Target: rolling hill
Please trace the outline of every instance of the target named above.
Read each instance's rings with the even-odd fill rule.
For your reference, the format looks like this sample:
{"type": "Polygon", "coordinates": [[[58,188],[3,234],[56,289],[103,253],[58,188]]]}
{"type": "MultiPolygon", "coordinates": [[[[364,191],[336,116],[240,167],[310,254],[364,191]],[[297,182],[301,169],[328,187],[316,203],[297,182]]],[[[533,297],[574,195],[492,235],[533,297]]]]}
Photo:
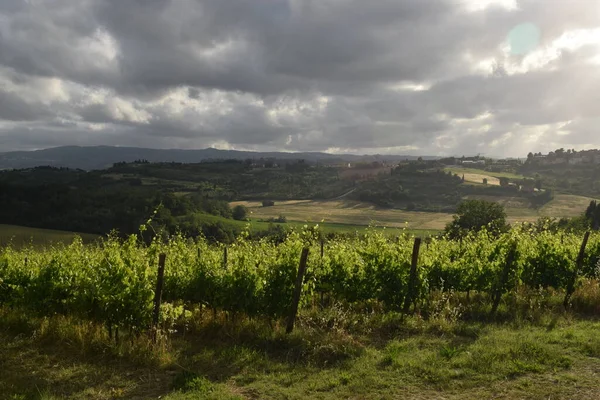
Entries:
{"type": "MultiPolygon", "coordinates": [[[[397,155],[369,155],[335,154],[316,152],[303,152],[299,153],[283,152],[259,152],[228,150],[222,150],[211,148],[190,150],[174,149],[155,149],[131,147],[97,146],[90,147],[72,146],[65,146],[33,151],[20,151],[0,153],[0,169],[17,169],[44,166],[63,167],[86,170],[105,169],[118,162],[131,162],[142,159],[152,162],[165,162],[194,163],[207,160],[237,159],[238,160],[268,158],[287,160],[303,159],[309,162],[321,162],[334,163],[385,160],[390,162],[417,159],[417,156],[397,155]]],[[[426,159],[436,159],[436,157],[422,157],[426,159]]]]}

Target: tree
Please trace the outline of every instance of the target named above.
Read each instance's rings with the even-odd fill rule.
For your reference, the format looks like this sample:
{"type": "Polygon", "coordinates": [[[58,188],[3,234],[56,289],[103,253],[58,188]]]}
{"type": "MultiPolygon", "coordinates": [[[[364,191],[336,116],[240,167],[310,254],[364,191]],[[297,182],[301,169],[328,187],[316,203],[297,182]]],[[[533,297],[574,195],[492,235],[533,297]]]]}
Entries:
{"type": "Polygon", "coordinates": [[[233,219],[242,221],[246,219],[248,213],[248,209],[244,206],[242,205],[239,205],[235,206],[232,213],[233,219]]]}
{"type": "Polygon", "coordinates": [[[503,206],[497,203],[480,200],[468,200],[463,202],[458,206],[456,215],[453,216],[453,221],[446,226],[446,233],[455,238],[463,236],[470,231],[478,231],[484,228],[493,233],[499,233],[505,231],[508,227],[506,220],[506,214],[503,206]]]}
{"type": "Polygon", "coordinates": [[[600,204],[595,201],[591,201],[585,213],[585,217],[589,222],[592,228],[592,229],[596,230],[600,229],[600,204]]]}
{"type": "Polygon", "coordinates": [[[488,184],[488,179],[487,178],[483,178],[483,184],[486,185],[488,184]]]}

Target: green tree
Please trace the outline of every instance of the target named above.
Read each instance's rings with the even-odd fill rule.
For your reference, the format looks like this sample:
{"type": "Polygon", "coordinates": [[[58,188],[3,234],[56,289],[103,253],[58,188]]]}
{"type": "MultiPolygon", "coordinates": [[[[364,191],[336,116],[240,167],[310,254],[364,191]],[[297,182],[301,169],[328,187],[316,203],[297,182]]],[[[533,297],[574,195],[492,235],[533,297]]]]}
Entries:
{"type": "Polygon", "coordinates": [[[244,206],[242,205],[238,205],[233,208],[233,212],[232,213],[233,219],[242,221],[246,219],[248,213],[248,209],[244,206]]]}
{"type": "Polygon", "coordinates": [[[585,213],[585,217],[589,222],[591,226],[594,230],[596,230],[600,229],[600,204],[598,204],[596,200],[592,201],[591,201],[585,213]]]}
{"type": "Polygon", "coordinates": [[[468,200],[463,202],[458,206],[456,215],[453,216],[453,221],[446,226],[446,233],[455,238],[463,236],[470,231],[478,231],[485,228],[491,232],[498,233],[505,231],[508,227],[506,220],[506,214],[503,206],[497,203],[480,200],[468,200]]]}

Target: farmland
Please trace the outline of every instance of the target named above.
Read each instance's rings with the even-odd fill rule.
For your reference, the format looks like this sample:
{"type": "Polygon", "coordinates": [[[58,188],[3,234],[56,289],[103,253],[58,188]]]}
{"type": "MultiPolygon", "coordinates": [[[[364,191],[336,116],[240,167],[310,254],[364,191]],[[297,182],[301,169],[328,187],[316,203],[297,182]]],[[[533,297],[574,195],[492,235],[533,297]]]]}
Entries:
{"type": "MultiPolygon", "coordinates": [[[[246,201],[232,202],[231,206],[242,204],[249,208],[252,220],[265,220],[283,215],[290,221],[317,223],[324,221],[328,223],[349,224],[352,230],[357,226],[367,226],[371,224],[393,228],[408,228],[416,231],[425,230],[443,230],[446,224],[453,219],[450,213],[422,212],[379,208],[367,203],[347,200],[324,201],[297,200],[276,202],[275,206],[267,207],[262,207],[262,203],[257,201],[246,201]]],[[[465,197],[498,202],[506,208],[509,222],[513,223],[524,222],[532,222],[541,217],[568,218],[581,215],[592,199],[586,197],[569,195],[556,195],[554,199],[539,209],[531,208],[521,197],[493,196],[478,195],[465,197]]]]}
{"type": "Polygon", "coordinates": [[[423,212],[414,212],[399,210],[378,208],[370,204],[356,201],[341,200],[335,201],[303,201],[289,201],[277,202],[275,206],[263,208],[260,202],[252,201],[232,202],[232,206],[242,204],[249,208],[252,218],[261,219],[275,218],[281,215],[285,216],[288,220],[315,223],[327,222],[336,223],[344,223],[359,226],[377,225],[393,228],[402,228],[406,227],[417,230],[440,230],[444,228],[445,224],[451,220],[451,214],[423,212]]]}
{"type": "Polygon", "coordinates": [[[301,227],[307,222],[321,224],[326,232],[360,231],[371,225],[393,229],[407,229],[424,234],[443,229],[462,200],[470,198],[492,199],[505,205],[511,222],[532,221],[541,216],[574,217],[584,211],[587,198],[546,191],[532,193],[519,191],[515,186],[499,187],[499,177],[522,178],[518,175],[447,166],[436,161],[419,161],[392,166],[388,165],[347,167],[314,165],[299,160],[277,163],[270,161],[258,166],[253,162],[229,160],[187,164],[137,162],[116,164],[107,170],[90,172],[42,167],[29,170],[3,171],[0,175],[0,187],[7,195],[0,198],[0,220],[7,224],[105,235],[114,229],[125,235],[137,233],[139,226],[159,208],[153,219],[153,229],[163,229],[170,234],[181,231],[190,236],[203,235],[218,241],[230,241],[244,229],[246,221],[241,222],[233,220],[231,205],[248,204],[252,212],[248,218],[253,233],[257,235],[269,234],[286,227],[301,227]],[[263,200],[276,200],[276,207],[263,209],[257,206],[263,200]],[[284,224],[269,224],[268,220],[277,219],[281,214],[287,219],[284,224]],[[456,174],[465,175],[465,183],[456,174]],[[482,183],[484,177],[489,180],[487,186],[482,183]]]}
{"type": "Polygon", "coordinates": [[[455,166],[451,167],[446,167],[445,171],[460,175],[464,174],[481,175],[489,176],[497,178],[505,177],[511,179],[517,180],[524,179],[524,175],[514,174],[516,173],[503,172],[485,171],[481,169],[464,167],[460,166],[455,166]]]}
{"type": "Polygon", "coordinates": [[[600,255],[600,235],[592,233],[581,258],[582,235],[514,229],[498,237],[484,232],[472,233],[462,242],[439,239],[428,240],[420,247],[415,278],[410,272],[414,238],[410,234],[391,239],[374,230],[362,237],[325,241],[321,258],[319,230],[307,229],[289,236],[283,243],[239,239],[228,247],[176,237],[146,245],[133,236],[124,241],[112,236],[100,244],[85,245],[81,242],[45,249],[0,249],[0,334],[5,344],[0,348],[0,391],[21,398],[207,398],[374,398],[476,398],[487,397],[522,398],[527,393],[539,399],[557,395],[583,399],[598,396],[594,371],[600,369],[597,332],[600,325],[587,319],[600,309],[597,278],[600,255]],[[309,249],[296,329],[290,334],[285,333],[300,252],[309,249]],[[149,334],[157,276],[156,262],[161,252],[166,258],[158,343],[152,344],[149,334]]]}
{"type": "Polygon", "coordinates": [[[534,196],[496,185],[499,174],[489,172],[487,186],[478,170],[465,171],[465,182],[436,165],[419,162],[401,167],[350,171],[292,163],[283,167],[261,168],[234,162],[186,165],[138,163],[118,165],[105,173],[44,169],[6,173],[4,186],[14,195],[4,196],[6,221],[44,227],[61,226],[66,232],[0,225],[0,392],[12,399],[94,398],[239,399],[440,398],[593,398],[599,396],[595,374],[600,369],[597,313],[600,308],[599,279],[600,235],[593,233],[579,258],[584,232],[547,230],[515,224],[543,217],[577,217],[585,211],[592,198],[559,193],[532,208],[534,196]],[[503,233],[472,232],[460,242],[436,235],[451,221],[456,204],[465,199],[482,199],[503,204],[513,228],[503,233]],[[308,256],[293,331],[287,334],[301,256],[305,248],[308,256]],[[166,258],[160,313],[154,314],[158,279],[157,263],[162,253],[166,258]],[[68,229],[104,233],[102,241],[92,234],[78,239],[68,229]],[[233,212],[236,205],[247,206],[249,214],[235,220],[233,212]],[[415,235],[423,239],[414,258],[415,235]],[[274,199],[274,206],[262,206],[265,199],[274,199]],[[120,233],[105,236],[115,226],[120,233]]]}

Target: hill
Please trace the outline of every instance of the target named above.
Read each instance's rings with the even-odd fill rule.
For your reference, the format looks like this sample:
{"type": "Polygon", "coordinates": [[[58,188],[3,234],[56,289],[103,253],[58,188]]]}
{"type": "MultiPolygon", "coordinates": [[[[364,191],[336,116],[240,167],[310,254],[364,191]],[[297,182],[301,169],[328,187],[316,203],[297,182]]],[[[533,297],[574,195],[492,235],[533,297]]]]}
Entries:
{"type": "Polygon", "coordinates": [[[0,247],[11,244],[17,248],[31,244],[35,246],[62,243],[71,243],[76,236],[81,237],[85,244],[99,239],[97,235],[56,230],[33,228],[18,226],[0,224],[0,247]]]}
{"type": "MultiPolygon", "coordinates": [[[[138,160],[147,160],[151,162],[162,162],[195,163],[207,160],[217,160],[234,159],[238,160],[255,159],[269,159],[292,160],[302,159],[311,162],[341,163],[346,162],[367,162],[379,160],[385,160],[392,162],[417,159],[417,156],[397,155],[371,155],[333,154],[318,152],[303,152],[299,153],[283,152],[262,152],[223,150],[212,148],[188,150],[176,149],[155,149],[131,147],[96,146],[89,147],[73,146],[65,146],[33,151],[21,151],[0,153],[0,169],[15,169],[30,168],[38,166],[49,166],[88,170],[102,169],[107,168],[118,162],[132,162],[138,160]]],[[[426,159],[434,159],[437,157],[422,157],[426,159]]]]}
{"type": "Polygon", "coordinates": [[[375,223],[389,227],[403,227],[406,221],[411,229],[442,229],[459,203],[466,198],[492,199],[512,209],[509,215],[529,220],[541,216],[569,217],[582,214],[592,199],[576,197],[556,205],[557,211],[545,211],[554,197],[553,190],[524,191],[515,186],[494,184],[500,173],[474,170],[469,175],[449,168],[437,161],[400,162],[397,166],[381,163],[352,163],[352,167],[330,165],[326,163],[312,164],[302,160],[244,160],[206,161],[198,163],[152,163],[147,160],[129,163],[119,162],[106,169],[89,171],[51,167],[0,171],[0,223],[23,226],[98,234],[105,234],[115,229],[123,234],[136,233],[151,215],[153,223],[173,233],[179,229],[191,236],[200,234],[219,240],[230,238],[245,225],[234,221],[230,202],[249,202],[260,205],[250,219],[258,223],[256,228],[272,229],[268,222],[282,214],[293,224],[309,220],[343,225],[338,228],[375,223]],[[278,206],[290,200],[311,201],[310,206],[297,209],[260,207],[261,203],[275,201],[278,206]],[[482,176],[489,178],[489,185],[481,185],[482,176]],[[360,204],[360,207],[348,207],[344,204],[360,204]],[[466,181],[471,175],[474,182],[466,181]]]}

